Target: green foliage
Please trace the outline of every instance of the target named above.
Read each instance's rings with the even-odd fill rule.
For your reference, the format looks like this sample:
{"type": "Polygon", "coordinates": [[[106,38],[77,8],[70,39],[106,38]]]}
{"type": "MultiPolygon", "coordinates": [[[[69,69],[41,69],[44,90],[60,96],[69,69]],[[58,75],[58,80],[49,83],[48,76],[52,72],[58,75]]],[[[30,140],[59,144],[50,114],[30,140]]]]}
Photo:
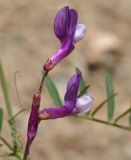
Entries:
{"type": "Polygon", "coordinates": [[[1,107],[0,108],[0,134],[1,132],[3,120],[3,111],[1,107]]]}
{"type": "Polygon", "coordinates": [[[85,94],[90,86],[89,84],[88,86],[84,86],[86,87],[82,89],[84,90],[81,90],[78,96],[79,97],[80,97],[85,94]]]}
{"type": "Polygon", "coordinates": [[[57,89],[52,79],[50,78],[52,77],[47,76],[45,82],[49,93],[56,106],[62,106],[62,103],[57,89]]]}
{"type": "MultiPolygon", "coordinates": [[[[80,97],[85,94],[90,86],[91,85],[86,85],[86,83],[83,77],[83,75],[80,81],[79,92],[79,93],[78,97],[80,97]]],[[[81,70],[77,67],[75,68],[76,72],[81,72],[81,70]]]]}
{"type": "Polygon", "coordinates": [[[108,99],[108,107],[107,112],[108,110],[107,114],[108,112],[108,119],[109,121],[113,118],[115,106],[115,100],[114,96],[111,96],[115,94],[114,92],[113,81],[112,83],[112,78],[107,68],[105,71],[105,77],[106,87],[107,97],[112,97],[108,99]]]}

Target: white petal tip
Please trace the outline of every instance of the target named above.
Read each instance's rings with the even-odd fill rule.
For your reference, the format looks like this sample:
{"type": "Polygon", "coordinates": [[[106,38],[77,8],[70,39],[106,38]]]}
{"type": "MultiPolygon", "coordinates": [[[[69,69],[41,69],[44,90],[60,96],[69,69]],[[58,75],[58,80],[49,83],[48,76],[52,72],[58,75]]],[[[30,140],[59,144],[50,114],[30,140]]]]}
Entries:
{"type": "Polygon", "coordinates": [[[76,106],[77,110],[78,108],[79,113],[85,113],[89,112],[92,108],[93,104],[93,99],[92,95],[91,95],[87,93],[87,94],[84,95],[77,99],[76,106]]]}
{"type": "Polygon", "coordinates": [[[83,39],[86,33],[86,26],[83,24],[77,24],[75,33],[74,40],[75,43],[81,41],[79,40],[83,39]]]}

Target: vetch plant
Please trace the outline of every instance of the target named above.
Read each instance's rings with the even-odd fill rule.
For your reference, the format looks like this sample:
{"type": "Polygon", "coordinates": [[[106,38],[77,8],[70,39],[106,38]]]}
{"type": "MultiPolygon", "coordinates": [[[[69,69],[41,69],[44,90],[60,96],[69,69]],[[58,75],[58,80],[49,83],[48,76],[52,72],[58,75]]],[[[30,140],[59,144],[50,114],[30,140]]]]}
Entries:
{"type": "Polygon", "coordinates": [[[89,107],[91,110],[92,103],[92,99],[89,95],[85,95],[81,98],[77,98],[78,90],[81,77],[81,73],[80,72],[73,75],[69,81],[67,87],[67,91],[65,95],[65,102],[64,106],[60,107],[59,109],[55,107],[51,108],[46,108],[43,110],[39,111],[40,104],[40,100],[41,92],[45,78],[46,78],[50,70],[52,70],[56,64],[60,62],[61,60],[72,52],[74,48],[74,44],[78,41],[79,41],[84,37],[86,29],[83,24],[77,24],[77,20],[78,14],[77,16],[77,11],[73,9],[69,9],[69,7],[65,6],[58,12],[55,18],[54,23],[54,31],[61,43],[61,46],[57,51],[52,57],[48,59],[43,68],[45,72],[44,73],[38,92],[34,95],[32,104],[32,108],[28,124],[27,141],[26,147],[25,149],[24,160],[27,159],[27,155],[29,154],[29,149],[36,135],[38,127],[40,120],[51,119],[61,118],[67,116],[74,115],[78,113],[89,111],[89,107]]]}
{"type": "MultiPolygon", "coordinates": [[[[107,95],[107,99],[102,102],[96,107],[92,108],[94,97],[89,93],[88,89],[90,86],[85,83],[82,73],[79,68],[76,68],[76,72],[72,75],[67,84],[67,87],[64,99],[64,103],[62,103],[59,93],[55,84],[51,78],[48,74],[54,67],[74,50],[76,43],[80,41],[84,37],[86,32],[86,28],[84,24],[80,24],[77,22],[78,16],[76,9],[70,9],[69,6],[65,6],[58,12],[55,18],[54,23],[54,28],[55,34],[60,41],[60,46],[57,50],[56,53],[47,60],[43,67],[44,73],[38,90],[34,93],[32,103],[31,110],[28,122],[27,135],[27,143],[23,152],[23,146],[20,137],[19,133],[16,126],[16,119],[19,114],[25,110],[25,109],[20,110],[19,112],[14,115],[13,111],[13,107],[8,89],[4,72],[2,65],[0,60],[0,78],[1,84],[6,106],[6,108],[8,115],[8,122],[12,138],[12,143],[10,144],[7,138],[2,136],[2,128],[4,113],[2,108],[0,105],[0,148],[4,145],[10,150],[6,153],[0,153],[0,156],[4,157],[8,157],[12,156],[19,160],[27,160],[30,153],[32,143],[36,136],[38,131],[39,123],[44,120],[44,121],[52,119],[53,120],[55,119],[73,116],[76,118],[79,118],[96,122],[104,124],[126,130],[131,131],[131,107],[114,119],[115,102],[115,98],[116,94],[114,91],[113,83],[108,69],[106,69],[105,76],[105,83],[107,95]],[[53,99],[55,106],[47,108],[45,107],[41,109],[40,105],[41,99],[41,94],[44,82],[46,85],[52,99],[53,99]],[[95,118],[95,116],[99,111],[107,102],[107,120],[103,120],[100,118],[95,118]],[[129,113],[129,125],[125,126],[118,123],[120,119],[127,115],[129,113]]],[[[15,84],[17,96],[21,104],[20,98],[17,86],[15,80],[15,84]]]]}

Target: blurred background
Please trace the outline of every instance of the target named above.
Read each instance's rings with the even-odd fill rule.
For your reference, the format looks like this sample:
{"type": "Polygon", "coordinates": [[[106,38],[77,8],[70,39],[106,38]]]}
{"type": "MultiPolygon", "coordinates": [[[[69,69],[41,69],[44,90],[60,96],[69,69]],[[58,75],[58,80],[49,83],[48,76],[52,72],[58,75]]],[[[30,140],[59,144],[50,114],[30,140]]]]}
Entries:
{"type": "MultiPolygon", "coordinates": [[[[83,75],[87,83],[91,85],[90,90],[94,98],[94,107],[98,105],[106,96],[104,76],[104,66],[106,65],[110,68],[114,83],[115,91],[118,95],[116,98],[116,104],[115,117],[130,107],[131,83],[131,62],[130,58],[131,44],[131,1],[129,0],[76,0],[68,1],[70,0],[0,0],[0,56],[5,72],[14,108],[13,107],[15,113],[23,107],[30,108],[32,101],[32,95],[38,88],[41,77],[42,66],[51,55],[55,52],[59,45],[59,40],[54,36],[53,26],[54,18],[58,10],[63,6],[68,5],[78,11],[79,17],[79,22],[87,25],[87,33],[84,39],[77,44],[75,49],[72,54],[59,64],[55,68],[50,74],[58,88],[62,99],[64,96],[67,81],[74,71],[74,69],[77,65],[83,72],[83,75]],[[14,83],[14,72],[19,71],[17,78],[17,83],[22,103],[20,107],[16,94],[14,83]]],[[[131,160],[131,154],[130,150],[131,146],[131,133],[129,132],[80,119],[68,118],[46,121],[40,124],[38,134],[32,146],[31,155],[32,160],[38,159],[41,160],[83,160],[87,159],[92,160],[131,160]]],[[[17,125],[20,132],[24,146],[26,142],[26,135],[27,121],[29,114],[28,110],[17,117],[17,125]]],[[[54,105],[47,91],[45,86],[42,95],[42,100],[41,107],[46,107],[54,105]]],[[[2,134],[10,140],[9,129],[7,123],[4,123],[2,134]]],[[[4,109],[5,107],[4,99],[0,85],[0,104],[4,109]]],[[[99,112],[98,117],[106,119],[106,107],[99,112]]],[[[121,122],[123,123],[127,122],[127,117],[121,122]]],[[[6,111],[5,113],[5,119],[7,118],[6,111]]],[[[6,150],[3,146],[1,150],[6,150]]],[[[2,158],[7,160],[12,158],[2,158]]]]}

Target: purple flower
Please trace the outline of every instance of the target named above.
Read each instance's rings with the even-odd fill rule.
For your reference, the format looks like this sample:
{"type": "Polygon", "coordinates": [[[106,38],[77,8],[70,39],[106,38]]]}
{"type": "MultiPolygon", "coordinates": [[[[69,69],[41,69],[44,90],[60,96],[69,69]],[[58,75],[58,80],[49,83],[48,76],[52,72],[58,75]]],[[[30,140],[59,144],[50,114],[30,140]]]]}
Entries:
{"type": "Polygon", "coordinates": [[[43,68],[44,68],[45,71],[49,71],[50,70],[65,57],[70,54],[73,50],[74,48],[74,44],[79,41],[84,37],[86,30],[86,28],[84,24],[77,24],[77,17],[78,19],[77,11],[73,9],[69,9],[69,6],[66,6],[62,8],[57,14],[54,21],[54,30],[55,34],[60,41],[61,43],[61,45],[53,56],[47,60],[47,61],[43,68]]]}
{"type": "Polygon", "coordinates": [[[93,100],[92,96],[88,94],[86,94],[78,98],[78,90],[81,78],[81,73],[79,72],[75,74],[70,78],[70,79],[68,83],[66,92],[64,100],[64,106],[58,107],[46,108],[40,111],[39,112],[39,118],[40,120],[51,119],[62,118],[66,116],[69,116],[81,113],[85,113],[91,110],[92,106],[93,100]]]}
{"type": "Polygon", "coordinates": [[[38,126],[39,122],[38,112],[39,110],[41,97],[39,92],[36,92],[33,97],[32,108],[29,119],[28,123],[27,138],[27,142],[25,152],[25,156],[29,154],[29,149],[37,133],[38,126]]]}

